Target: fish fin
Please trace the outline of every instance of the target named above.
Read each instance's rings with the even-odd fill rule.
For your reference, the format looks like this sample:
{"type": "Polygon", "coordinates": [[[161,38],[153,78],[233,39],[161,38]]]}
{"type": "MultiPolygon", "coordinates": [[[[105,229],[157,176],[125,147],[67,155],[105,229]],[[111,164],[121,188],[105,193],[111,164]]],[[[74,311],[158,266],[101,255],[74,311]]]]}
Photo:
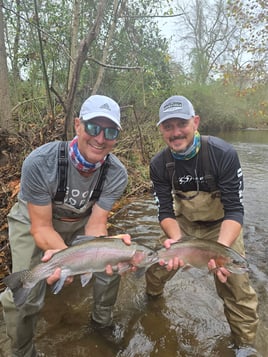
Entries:
{"type": "Polygon", "coordinates": [[[82,287],[86,286],[92,278],[93,275],[92,272],[87,272],[89,273],[82,274],[80,277],[80,279],[82,287]]]}
{"type": "Polygon", "coordinates": [[[15,304],[18,308],[25,304],[26,300],[32,289],[33,288],[22,288],[24,287],[17,289],[12,291],[13,295],[13,299],[15,304]]]}
{"type": "Polygon", "coordinates": [[[74,246],[78,244],[79,244],[94,240],[103,239],[119,238],[119,234],[118,236],[94,236],[82,235],[78,235],[72,243],[71,245],[74,246]]]}
{"type": "MultiPolygon", "coordinates": [[[[131,272],[132,272],[132,270],[133,266],[127,263],[120,263],[120,264],[117,270],[114,270],[114,272],[116,272],[121,275],[124,273],[131,272]]],[[[135,277],[137,278],[141,278],[145,273],[148,268],[149,267],[140,267],[142,268],[137,268],[137,270],[133,271],[135,277]]]]}
{"type": "Polygon", "coordinates": [[[180,269],[182,272],[190,270],[190,269],[194,267],[190,264],[187,263],[182,267],[180,269]]]}
{"type": "Polygon", "coordinates": [[[95,240],[96,238],[95,236],[79,235],[78,235],[72,243],[71,246],[75,246],[75,245],[83,243],[88,241],[95,240]]]}
{"type": "Polygon", "coordinates": [[[178,240],[171,243],[171,245],[175,245],[174,244],[176,245],[182,243],[190,242],[193,241],[197,241],[198,239],[198,238],[190,236],[184,236],[178,240]]]}
{"type": "Polygon", "coordinates": [[[24,271],[15,272],[9,275],[3,279],[4,284],[12,291],[14,303],[18,307],[22,306],[25,302],[31,290],[31,288],[24,288],[23,285],[22,277],[26,275],[30,271],[28,270],[22,270],[24,271]]]}
{"type": "Polygon", "coordinates": [[[3,279],[4,284],[12,290],[15,289],[22,287],[23,283],[22,278],[23,274],[27,272],[27,270],[22,270],[24,271],[15,272],[7,276],[3,279]]]}
{"type": "MultiPolygon", "coordinates": [[[[174,246],[179,245],[184,242],[190,242],[188,241],[198,240],[198,238],[193,237],[189,236],[185,236],[183,237],[178,240],[171,242],[171,245],[174,246]]],[[[169,248],[164,248],[162,242],[160,246],[159,245],[153,250],[156,252],[160,251],[164,249],[168,249],[169,248]]]]}
{"type": "Polygon", "coordinates": [[[132,266],[129,263],[125,262],[122,262],[118,263],[116,267],[113,267],[113,270],[114,272],[119,274],[122,275],[122,274],[127,272],[130,271],[132,266]]]}
{"type": "Polygon", "coordinates": [[[57,282],[53,284],[51,289],[53,293],[53,294],[57,294],[62,288],[67,277],[68,276],[62,275],[61,276],[61,277],[57,282]]]}

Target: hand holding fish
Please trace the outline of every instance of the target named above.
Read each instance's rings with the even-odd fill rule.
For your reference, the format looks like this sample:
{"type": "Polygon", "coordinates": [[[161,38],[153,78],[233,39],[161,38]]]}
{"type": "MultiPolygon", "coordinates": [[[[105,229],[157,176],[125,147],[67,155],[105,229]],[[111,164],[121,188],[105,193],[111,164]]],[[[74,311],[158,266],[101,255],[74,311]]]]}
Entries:
{"type": "Polygon", "coordinates": [[[215,274],[222,283],[226,283],[228,276],[230,276],[231,273],[224,267],[217,267],[216,263],[214,259],[211,259],[208,263],[208,268],[210,271],[215,273],[215,274]]]}
{"type": "Polygon", "coordinates": [[[233,249],[217,242],[187,237],[185,237],[178,240],[167,239],[164,243],[165,247],[158,250],[157,252],[159,259],[159,264],[166,266],[169,271],[173,269],[175,270],[179,267],[187,268],[192,266],[198,268],[207,268],[215,273],[221,282],[225,283],[230,273],[241,274],[248,272],[249,266],[247,261],[244,256],[241,255],[233,249]]]}
{"type": "MultiPolygon", "coordinates": [[[[160,265],[165,266],[168,271],[175,270],[176,270],[181,267],[182,267],[185,265],[183,260],[176,256],[170,259],[169,259],[168,263],[163,260],[160,260],[159,263],[160,265]]],[[[173,244],[179,241],[177,240],[171,239],[167,239],[164,241],[164,245],[166,249],[169,249],[171,246],[173,244]]]]}
{"type": "MultiPolygon", "coordinates": [[[[131,236],[128,234],[118,234],[120,235],[110,236],[110,238],[121,239],[127,246],[131,245],[131,236]]],[[[107,275],[113,275],[114,271],[112,265],[108,264],[110,265],[107,265],[105,270],[107,275]]],[[[137,269],[134,267],[130,270],[134,271],[137,269]]],[[[108,238],[109,240],[109,237],[108,238]]]]}
{"type": "MultiPolygon", "coordinates": [[[[53,274],[49,276],[46,280],[48,285],[52,285],[61,278],[61,269],[57,267],[53,274]]],[[[41,260],[42,262],[46,262],[49,261],[54,254],[60,251],[60,249],[56,249],[54,250],[50,249],[45,252],[44,255],[41,260]]],[[[73,281],[73,276],[68,276],[70,277],[67,277],[64,283],[65,287],[67,285],[70,285],[73,281]]]]}
{"type": "MultiPolygon", "coordinates": [[[[61,278],[61,269],[57,268],[52,275],[49,276],[46,280],[48,285],[52,285],[61,278]]],[[[106,239],[112,238],[116,238],[120,239],[127,245],[131,245],[131,236],[128,234],[120,234],[122,235],[112,236],[106,239]]],[[[59,249],[52,250],[52,249],[46,251],[42,259],[42,262],[46,262],[50,260],[53,255],[57,252],[61,250],[59,249]]],[[[115,272],[110,264],[108,265],[107,265],[105,270],[107,275],[111,275],[115,272]]],[[[68,276],[70,277],[67,277],[64,283],[64,286],[70,285],[73,281],[74,280],[73,276],[68,276]]],[[[137,268],[133,267],[133,271],[137,270],[135,269],[137,268]]]]}
{"type": "Polygon", "coordinates": [[[117,237],[120,239],[121,238],[123,242],[127,245],[131,245],[131,236],[128,234],[123,234],[115,236],[110,236],[114,238],[117,237]]]}
{"type": "MultiPolygon", "coordinates": [[[[52,290],[55,295],[61,290],[66,280],[76,275],[80,275],[80,280],[83,287],[89,283],[94,273],[107,271],[108,265],[113,266],[112,270],[121,275],[126,272],[131,271],[133,267],[138,269],[139,274],[144,274],[147,268],[155,263],[159,260],[158,254],[151,249],[133,242],[130,246],[122,242],[122,237],[114,236],[107,237],[78,236],[72,246],[64,249],[57,250],[47,250],[43,258],[43,261],[32,268],[19,271],[13,273],[4,278],[5,285],[11,289],[16,306],[19,307],[24,304],[32,288],[40,281],[45,279],[50,285],[54,285],[52,290]]],[[[128,241],[130,236],[124,238],[128,241]]]]}

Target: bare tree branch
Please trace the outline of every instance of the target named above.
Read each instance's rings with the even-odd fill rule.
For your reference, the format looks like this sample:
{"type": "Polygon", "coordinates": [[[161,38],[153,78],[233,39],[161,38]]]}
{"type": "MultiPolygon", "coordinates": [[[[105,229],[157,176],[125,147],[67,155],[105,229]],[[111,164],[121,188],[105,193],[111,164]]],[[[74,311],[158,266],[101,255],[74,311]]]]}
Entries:
{"type": "Polygon", "coordinates": [[[138,66],[134,67],[124,66],[112,65],[103,63],[96,59],[91,56],[89,56],[88,59],[106,68],[116,69],[129,70],[143,70],[143,67],[138,66]]]}

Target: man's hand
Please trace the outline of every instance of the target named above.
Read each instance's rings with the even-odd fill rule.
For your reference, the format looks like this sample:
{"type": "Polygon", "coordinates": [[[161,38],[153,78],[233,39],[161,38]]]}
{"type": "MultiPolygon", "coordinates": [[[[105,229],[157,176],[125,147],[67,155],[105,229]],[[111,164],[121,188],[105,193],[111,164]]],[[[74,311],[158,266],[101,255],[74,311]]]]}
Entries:
{"type": "MultiPolygon", "coordinates": [[[[176,270],[179,268],[184,266],[185,265],[183,260],[182,260],[177,257],[172,258],[174,259],[170,259],[168,263],[166,265],[165,261],[161,260],[160,259],[159,264],[162,266],[166,266],[166,269],[169,271],[176,270]]],[[[168,249],[170,248],[172,244],[177,242],[177,240],[171,239],[167,239],[164,241],[164,245],[166,249],[168,249]]]]}
{"type": "Polygon", "coordinates": [[[169,249],[172,244],[178,242],[178,240],[172,239],[166,239],[164,242],[164,244],[165,248],[169,249]]]}
{"type": "MultiPolygon", "coordinates": [[[[46,280],[48,285],[52,285],[61,278],[61,269],[59,268],[57,268],[52,275],[49,276],[46,280]]],[[[53,250],[49,250],[45,251],[43,258],[42,256],[42,261],[44,262],[49,261],[54,254],[59,251],[60,251],[60,249],[57,249],[53,250]]],[[[64,285],[68,285],[72,283],[73,281],[73,277],[71,276],[65,280],[64,285]]]]}
{"type": "Polygon", "coordinates": [[[122,239],[125,244],[127,245],[131,245],[131,236],[128,234],[124,234],[123,236],[122,234],[122,239]]]}
{"type": "Polygon", "coordinates": [[[226,283],[228,276],[230,276],[231,273],[225,268],[223,267],[217,267],[214,259],[211,259],[208,263],[208,268],[210,271],[214,271],[215,275],[217,275],[218,279],[223,283],[226,283]]]}
{"type": "MultiPolygon", "coordinates": [[[[120,236],[120,240],[121,238],[123,242],[127,245],[131,245],[131,236],[128,234],[123,234],[121,235],[120,236]]],[[[106,268],[106,274],[110,275],[114,275],[112,274],[114,273],[111,265],[107,265],[106,268]]],[[[133,271],[137,269],[135,268],[133,268],[133,271]]]]}

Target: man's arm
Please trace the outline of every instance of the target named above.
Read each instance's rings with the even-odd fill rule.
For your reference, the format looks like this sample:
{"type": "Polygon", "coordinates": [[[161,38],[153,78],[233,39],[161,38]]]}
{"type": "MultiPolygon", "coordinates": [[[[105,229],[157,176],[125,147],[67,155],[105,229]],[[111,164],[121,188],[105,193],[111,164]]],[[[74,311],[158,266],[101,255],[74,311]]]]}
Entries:
{"type": "MultiPolygon", "coordinates": [[[[37,246],[41,249],[46,252],[42,260],[44,262],[48,260],[58,251],[68,247],[67,246],[61,237],[55,230],[52,223],[52,206],[51,204],[44,206],[39,206],[29,203],[28,204],[28,210],[30,218],[31,224],[31,233],[34,239],[37,246]]],[[[60,279],[61,271],[58,267],[53,274],[47,279],[47,283],[51,285],[60,279]]],[[[69,284],[73,281],[73,277],[68,277],[65,283],[69,284]]]]}
{"type": "MultiPolygon", "coordinates": [[[[239,235],[241,230],[241,224],[235,221],[231,220],[224,220],[221,225],[218,241],[220,243],[226,246],[230,247],[234,242],[239,235]]],[[[214,270],[219,280],[224,284],[227,280],[228,276],[230,276],[230,272],[226,269],[224,267],[216,269],[216,264],[214,260],[212,260],[208,263],[208,267],[210,270],[214,270]]]]}
{"type": "Polygon", "coordinates": [[[31,233],[34,239],[37,246],[44,251],[51,249],[63,249],[67,247],[60,235],[56,232],[53,226],[52,221],[52,206],[51,204],[44,206],[39,206],[29,203],[28,204],[28,210],[30,218],[31,224],[31,233]]]}
{"type": "Polygon", "coordinates": [[[97,236],[107,235],[107,224],[109,212],[103,209],[96,203],[95,203],[92,208],[92,212],[87,223],[85,227],[85,234],[98,237],[97,236]]]}
{"type": "Polygon", "coordinates": [[[220,243],[226,246],[230,247],[234,242],[239,235],[242,228],[240,223],[236,221],[232,220],[224,220],[221,225],[218,241],[220,243]]]}
{"type": "Polygon", "coordinates": [[[169,239],[176,241],[180,239],[182,235],[181,232],[178,222],[175,219],[171,218],[164,218],[160,223],[160,225],[162,229],[165,233],[169,239]]]}
{"type": "MultiPolygon", "coordinates": [[[[171,218],[164,218],[160,223],[160,225],[163,231],[164,231],[168,238],[164,241],[164,245],[166,249],[170,248],[171,244],[181,239],[181,231],[178,223],[175,219],[171,218]]],[[[176,270],[180,267],[184,266],[184,261],[180,259],[177,257],[174,258],[169,260],[169,261],[166,266],[167,271],[176,270]]],[[[164,262],[160,261],[159,264],[164,266],[164,262]]]]}

